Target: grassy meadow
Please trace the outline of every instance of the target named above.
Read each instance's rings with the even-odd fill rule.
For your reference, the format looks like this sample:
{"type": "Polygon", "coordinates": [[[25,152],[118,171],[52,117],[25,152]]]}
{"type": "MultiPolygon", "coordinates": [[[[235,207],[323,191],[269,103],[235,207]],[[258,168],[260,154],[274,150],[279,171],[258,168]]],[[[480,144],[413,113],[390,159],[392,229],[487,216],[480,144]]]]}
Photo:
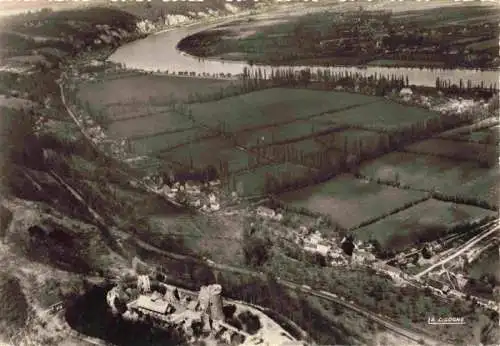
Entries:
{"type": "Polygon", "coordinates": [[[478,163],[467,161],[460,161],[443,157],[403,152],[393,152],[362,164],[360,170],[362,175],[380,181],[400,184],[418,190],[435,191],[448,196],[463,196],[469,198],[478,198],[498,207],[498,167],[482,168],[478,163]]]}
{"type": "Polygon", "coordinates": [[[495,125],[490,127],[486,128],[456,133],[447,134],[440,136],[440,137],[458,141],[463,141],[475,143],[495,145],[498,145],[499,139],[500,125],[495,125]]]}
{"type": "Polygon", "coordinates": [[[469,222],[487,217],[495,216],[494,212],[477,207],[446,202],[430,199],[371,224],[356,230],[356,234],[359,239],[364,240],[376,239],[381,244],[382,248],[389,249],[396,251],[401,251],[428,239],[434,239],[441,234],[445,234],[456,226],[469,222]]]}
{"type": "Polygon", "coordinates": [[[481,144],[476,142],[456,141],[436,138],[415,143],[405,148],[406,151],[419,154],[434,155],[452,159],[474,161],[478,160],[480,158],[488,158],[493,159],[498,158],[497,146],[489,144],[481,144]]]}
{"type": "Polygon", "coordinates": [[[268,127],[282,123],[288,124],[296,120],[305,120],[314,118],[322,119],[326,113],[352,108],[356,108],[369,103],[378,102],[381,98],[356,94],[341,92],[300,89],[274,88],[263,90],[226,98],[216,101],[194,104],[189,107],[196,122],[211,127],[216,127],[223,121],[226,131],[236,132],[264,127],[268,127]]]}
{"type": "Polygon", "coordinates": [[[426,193],[417,191],[404,190],[358,179],[350,175],[341,175],[325,183],[286,193],[279,196],[279,199],[296,208],[305,208],[315,212],[324,214],[329,216],[337,223],[345,229],[351,229],[363,223],[389,213],[410,203],[417,202],[425,198],[426,193]]]}
{"type": "Polygon", "coordinates": [[[136,74],[122,79],[118,76],[109,78],[103,77],[99,77],[99,81],[92,81],[84,83],[79,86],[78,96],[83,102],[88,101],[97,109],[104,109],[109,106],[118,104],[132,107],[135,105],[141,105],[146,108],[145,104],[161,105],[173,100],[186,100],[190,94],[201,93],[210,93],[221,88],[229,86],[233,82],[226,80],[198,78],[199,79],[176,76],[167,76],[144,74],[136,74]]]}
{"type": "MultiPolygon", "coordinates": [[[[310,90],[294,88],[274,88],[250,92],[205,102],[193,102],[193,95],[230,86],[229,82],[189,78],[133,75],[123,79],[115,78],[99,83],[88,83],[81,87],[78,95],[109,118],[108,132],[112,137],[129,139],[131,150],[140,155],[147,155],[175,167],[203,169],[210,165],[229,173],[226,182],[227,188],[245,196],[261,195],[279,180],[285,183],[307,179],[322,169],[320,161],[326,158],[331,165],[340,165],[344,151],[366,155],[375,154],[382,144],[388,142],[388,134],[441,116],[420,108],[409,107],[378,97],[342,92],[310,90]],[[183,107],[172,107],[172,103],[188,103],[183,107]]],[[[474,161],[487,144],[446,137],[438,137],[407,146],[404,152],[396,151],[361,164],[359,173],[373,181],[367,182],[346,173],[324,183],[280,194],[278,198],[293,207],[327,215],[342,228],[354,230],[361,240],[377,239],[384,248],[403,249],[419,242],[445,233],[456,224],[491,215],[490,211],[480,208],[428,199],[428,192],[437,191],[447,196],[467,196],[497,206],[498,169],[487,168],[474,161]],[[398,183],[410,188],[397,188],[398,183]],[[395,185],[380,184],[377,180],[395,185]]],[[[199,228],[190,226],[185,239],[191,248],[203,249],[225,241],[215,237],[207,243],[208,235],[188,233],[199,228]]],[[[476,131],[490,131],[483,128],[476,131]]]]}

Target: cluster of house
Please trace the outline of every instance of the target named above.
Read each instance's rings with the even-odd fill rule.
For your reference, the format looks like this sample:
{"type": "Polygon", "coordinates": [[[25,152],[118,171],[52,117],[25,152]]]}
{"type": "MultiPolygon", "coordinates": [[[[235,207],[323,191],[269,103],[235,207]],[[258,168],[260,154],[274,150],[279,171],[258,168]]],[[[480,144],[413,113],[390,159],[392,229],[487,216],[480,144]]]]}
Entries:
{"type": "MultiPolygon", "coordinates": [[[[319,230],[313,231],[305,226],[300,226],[297,231],[291,234],[292,240],[301,247],[305,251],[322,255],[328,260],[331,266],[345,266],[349,264],[363,264],[370,263],[376,260],[375,256],[371,252],[371,245],[359,241],[354,244],[356,251],[352,252],[352,256],[347,256],[343,249],[332,241],[325,238],[319,230]]],[[[268,220],[279,221],[283,220],[283,214],[275,211],[275,210],[260,205],[256,210],[256,215],[268,220]]]]}
{"type": "MultiPolygon", "coordinates": [[[[191,207],[207,213],[221,210],[221,200],[217,193],[217,189],[221,184],[220,180],[209,181],[202,186],[202,183],[186,182],[183,184],[176,182],[171,186],[164,184],[161,178],[157,177],[146,177],[144,180],[147,185],[152,185],[155,192],[171,200],[175,200],[191,207]],[[211,191],[207,193],[203,191],[211,191]]],[[[233,193],[232,197],[236,198],[237,196],[233,193]]]]}

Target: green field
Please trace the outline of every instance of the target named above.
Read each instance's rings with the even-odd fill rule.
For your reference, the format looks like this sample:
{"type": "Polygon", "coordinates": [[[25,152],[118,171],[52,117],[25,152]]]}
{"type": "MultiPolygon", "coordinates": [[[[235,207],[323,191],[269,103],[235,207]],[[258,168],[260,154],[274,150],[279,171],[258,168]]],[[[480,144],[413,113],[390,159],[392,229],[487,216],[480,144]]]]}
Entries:
{"type": "Polygon", "coordinates": [[[466,141],[474,143],[488,144],[497,145],[499,142],[499,137],[500,139],[499,133],[500,129],[499,125],[495,125],[488,128],[476,130],[477,131],[471,131],[463,133],[456,133],[446,134],[439,137],[453,140],[457,140],[466,141]]]}
{"type": "Polygon", "coordinates": [[[498,207],[499,203],[499,191],[498,187],[500,184],[500,174],[498,166],[484,172],[484,175],[478,175],[474,180],[457,187],[457,193],[468,197],[486,201],[490,205],[498,207]]]}
{"type": "Polygon", "coordinates": [[[399,189],[357,179],[350,175],[342,175],[325,183],[286,193],[278,197],[292,207],[305,208],[315,212],[325,214],[329,216],[342,227],[350,229],[365,222],[381,216],[411,203],[416,202],[425,198],[426,194],[422,192],[399,189]]]}
{"type": "Polygon", "coordinates": [[[437,61],[409,60],[397,60],[381,59],[377,59],[367,63],[366,65],[371,66],[397,67],[405,66],[406,67],[420,67],[424,66],[429,67],[441,68],[445,66],[444,62],[437,61]]]}
{"type": "Polygon", "coordinates": [[[117,104],[121,104],[133,107],[139,104],[147,108],[146,104],[164,105],[172,99],[181,100],[186,100],[190,94],[201,93],[211,93],[231,84],[231,81],[223,80],[199,78],[201,79],[168,76],[146,75],[134,75],[123,78],[104,78],[98,82],[86,82],[79,85],[78,98],[83,102],[88,101],[97,110],[104,109],[110,105],[117,104]]]}
{"type": "Polygon", "coordinates": [[[394,152],[363,164],[360,169],[362,175],[375,179],[379,179],[383,181],[396,182],[417,189],[429,191],[435,190],[449,196],[458,196],[462,195],[469,198],[478,198],[498,207],[498,199],[491,196],[497,196],[498,176],[498,166],[490,169],[482,168],[474,162],[458,161],[440,157],[410,153],[394,152]]]}
{"type": "Polygon", "coordinates": [[[214,137],[197,141],[174,149],[159,153],[157,156],[167,161],[171,161],[179,163],[186,167],[192,166],[201,169],[211,165],[219,169],[220,160],[228,162],[230,172],[236,172],[247,168],[247,166],[253,164],[252,156],[241,150],[235,148],[231,142],[220,137],[214,137]]]}
{"type": "Polygon", "coordinates": [[[170,132],[175,132],[181,130],[185,130],[193,127],[192,121],[186,116],[173,112],[168,112],[162,113],[153,114],[147,117],[139,118],[134,118],[129,120],[117,121],[111,123],[108,127],[108,132],[110,136],[117,138],[124,138],[150,136],[167,131],[170,132]]]}
{"type": "Polygon", "coordinates": [[[428,139],[430,140],[421,141],[406,147],[404,151],[421,154],[425,154],[441,156],[453,159],[476,161],[480,158],[485,159],[489,157],[493,160],[498,157],[497,147],[489,144],[482,144],[471,142],[447,140],[445,139],[428,139]]]}
{"type": "Polygon", "coordinates": [[[330,148],[331,147],[340,150],[344,150],[344,146],[346,145],[348,151],[355,151],[355,147],[360,143],[361,147],[359,148],[361,153],[371,153],[378,145],[382,135],[378,132],[372,131],[353,129],[348,129],[346,130],[332,133],[317,137],[316,140],[321,143],[326,147],[330,148]]]}
{"type": "Polygon", "coordinates": [[[479,280],[484,274],[493,274],[497,281],[500,281],[500,271],[498,270],[500,261],[498,247],[495,246],[481,254],[479,258],[471,264],[467,272],[469,277],[479,280]]]}
{"type": "Polygon", "coordinates": [[[401,251],[428,239],[434,239],[447,232],[454,227],[466,222],[470,222],[474,220],[496,215],[494,212],[472,206],[444,202],[431,199],[423,202],[371,224],[356,230],[356,234],[359,239],[366,241],[372,239],[377,239],[383,248],[390,249],[394,251],[401,251]]]}
{"type": "Polygon", "coordinates": [[[409,107],[380,98],[378,102],[370,103],[346,110],[325,115],[320,118],[323,120],[328,120],[338,124],[344,124],[359,127],[368,130],[394,130],[408,126],[418,121],[435,118],[441,116],[437,113],[422,109],[413,107],[409,107]]]}
{"type": "Polygon", "coordinates": [[[171,150],[176,147],[184,145],[213,136],[214,135],[204,129],[196,128],[191,128],[191,129],[169,133],[162,133],[152,136],[144,137],[131,140],[132,150],[139,155],[150,154],[154,155],[156,153],[171,150]]]}
{"type": "Polygon", "coordinates": [[[298,89],[273,88],[249,93],[216,101],[198,104],[194,104],[190,106],[195,121],[210,127],[216,127],[223,122],[227,131],[235,132],[273,125],[298,119],[321,118],[323,113],[336,111],[351,107],[356,109],[360,106],[382,100],[376,97],[332,91],[321,91],[298,89]]]}
{"type": "MultiPolygon", "coordinates": [[[[133,75],[126,78],[110,78],[101,83],[87,83],[80,87],[79,96],[104,112],[110,112],[109,117],[108,133],[115,138],[130,138],[131,150],[140,155],[149,154],[159,159],[181,167],[204,169],[210,164],[219,170],[227,163],[227,171],[231,174],[238,173],[238,179],[244,180],[245,190],[252,195],[264,186],[264,172],[273,172],[279,176],[287,161],[290,176],[304,178],[315,173],[326,162],[332,165],[332,170],[339,166],[344,149],[356,154],[371,154],[379,148],[384,135],[376,131],[392,131],[441,115],[423,109],[406,106],[391,102],[383,98],[343,92],[301,89],[275,88],[246,93],[213,101],[186,105],[183,110],[168,110],[168,103],[176,96],[185,97],[194,90],[213,88],[215,80],[133,75]],[[222,137],[221,130],[232,135],[231,139],[222,137]],[[151,92],[144,86],[152,81],[151,92]],[[255,176],[255,182],[249,183],[250,176],[255,176]],[[251,150],[236,147],[236,143],[251,150]],[[255,146],[264,147],[256,151],[255,146]],[[165,104],[160,103],[163,96],[165,104]]],[[[455,193],[457,184],[465,185],[486,171],[474,166],[468,167],[434,159],[430,162],[408,159],[408,154],[399,154],[404,159],[391,160],[389,155],[388,165],[409,165],[410,172],[399,173],[402,181],[409,180],[409,185],[428,190],[436,186],[455,193]],[[443,173],[443,164],[447,170],[443,173]]],[[[363,174],[377,178],[380,172],[373,172],[363,174]]],[[[387,156],[378,160],[384,166],[387,156]]],[[[487,187],[482,184],[478,195],[487,187]]],[[[382,173],[393,168],[382,167],[382,173]]]]}
{"type": "Polygon", "coordinates": [[[292,140],[307,137],[311,137],[316,134],[321,133],[324,131],[336,131],[344,128],[344,126],[337,126],[334,124],[312,120],[299,120],[288,124],[265,127],[264,129],[258,130],[250,130],[238,132],[237,140],[240,145],[247,147],[251,147],[261,145],[266,145],[266,143],[272,143],[292,140]]]}
{"type": "Polygon", "coordinates": [[[266,184],[266,175],[270,174],[274,177],[280,177],[287,176],[291,179],[303,179],[310,175],[310,169],[303,166],[288,163],[286,164],[277,164],[264,166],[237,174],[234,177],[231,188],[243,195],[260,195],[264,192],[266,184]]]}

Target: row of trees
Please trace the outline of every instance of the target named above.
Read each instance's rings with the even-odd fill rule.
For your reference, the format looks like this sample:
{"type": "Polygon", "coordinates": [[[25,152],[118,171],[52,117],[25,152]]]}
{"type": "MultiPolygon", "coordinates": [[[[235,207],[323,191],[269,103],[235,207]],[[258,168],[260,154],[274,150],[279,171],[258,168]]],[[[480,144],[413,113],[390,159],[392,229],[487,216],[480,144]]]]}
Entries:
{"type": "MultiPolygon", "coordinates": [[[[327,180],[337,173],[345,171],[351,171],[355,172],[359,162],[387,153],[422,138],[427,138],[435,133],[444,131],[477,119],[477,116],[484,117],[489,115],[480,109],[475,109],[459,114],[445,114],[415,122],[402,128],[395,130],[391,127],[383,128],[378,128],[379,135],[369,139],[342,137],[339,141],[334,132],[316,139],[322,148],[315,152],[305,152],[291,143],[286,144],[266,145],[258,143],[256,147],[248,148],[249,158],[246,169],[251,170],[260,166],[272,163],[279,164],[290,163],[292,172],[294,164],[310,168],[304,173],[293,172],[268,173],[266,179],[266,192],[275,192],[285,189],[292,189],[327,180]]],[[[228,161],[221,158],[215,168],[218,177],[228,185],[234,185],[232,175],[239,172],[231,171],[228,161]]],[[[230,132],[223,122],[214,131],[237,144],[239,142],[234,133],[230,132]]],[[[311,137],[315,137],[314,129],[311,129],[311,137]]]]}
{"type": "Polygon", "coordinates": [[[450,82],[452,80],[448,80],[437,77],[435,84],[436,90],[440,91],[456,96],[478,96],[483,98],[488,99],[499,93],[498,91],[497,83],[491,83],[488,85],[483,81],[474,84],[471,80],[464,81],[463,79],[460,79],[458,84],[450,82]]]}
{"type": "Polygon", "coordinates": [[[382,155],[422,138],[426,138],[435,133],[450,129],[464,123],[468,123],[476,119],[478,115],[474,110],[460,114],[450,114],[440,115],[433,118],[421,120],[398,130],[382,129],[375,143],[371,141],[367,143],[359,138],[352,141],[353,145],[349,145],[347,137],[342,147],[333,148],[326,145],[323,150],[310,154],[305,154],[291,145],[279,146],[270,146],[259,148],[256,154],[275,162],[289,162],[312,168],[300,180],[289,173],[280,175],[268,174],[266,185],[270,190],[265,191],[271,193],[286,189],[293,189],[327,180],[339,172],[347,171],[356,172],[359,162],[382,155]]]}

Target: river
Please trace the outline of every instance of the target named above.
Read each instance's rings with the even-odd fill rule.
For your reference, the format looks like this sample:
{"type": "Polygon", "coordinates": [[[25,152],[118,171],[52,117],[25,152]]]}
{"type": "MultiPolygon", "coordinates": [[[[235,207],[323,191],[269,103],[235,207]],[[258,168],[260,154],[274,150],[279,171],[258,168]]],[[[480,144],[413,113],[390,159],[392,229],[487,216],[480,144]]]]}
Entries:
{"type": "MultiPolygon", "coordinates": [[[[120,47],[109,57],[110,61],[122,64],[128,68],[138,69],[147,71],[174,72],[182,72],[187,71],[199,74],[207,73],[211,75],[220,73],[236,75],[241,73],[245,67],[252,69],[250,65],[245,62],[233,61],[221,61],[214,59],[201,59],[180,51],[176,47],[178,42],[188,36],[213,27],[218,24],[204,24],[176,28],[151,35],[145,38],[132,42],[120,47]]],[[[390,67],[339,67],[328,68],[333,72],[356,72],[365,75],[393,75],[407,77],[410,84],[433,87],[437,77],[458,84],[461,78],[465,83],[469,79],[474,85],[479,85],[482,81],[487,87],[491,84],[498,84],[499,71],[486,71],[466,69],[430,69],[390,67]]],[[[258,66],[269,75],[273,68],[289,68],[289,66],[282,66],[276,67],[260,65],[258,66]]],[[[313,72],[318,69],[325,69],[325,67],[308,66],[313,72]]],[[[305,66],[294,66],[293,69],[298,70],[305,68],[305,66]]]]}

